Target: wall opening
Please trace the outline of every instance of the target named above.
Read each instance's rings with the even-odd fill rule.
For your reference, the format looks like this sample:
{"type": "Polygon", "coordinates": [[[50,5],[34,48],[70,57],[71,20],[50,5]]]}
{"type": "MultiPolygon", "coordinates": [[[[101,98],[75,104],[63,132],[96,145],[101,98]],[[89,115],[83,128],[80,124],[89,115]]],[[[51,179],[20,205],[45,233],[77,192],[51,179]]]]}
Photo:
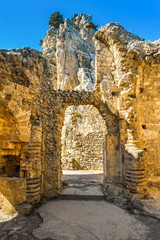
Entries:
{"type": "MultiPolygon", "coordinates": [[[[61,139],[62,148],[61,149],[61,160],[63,175],[70,174],[74,171],[74,174],[84,173],[87,174],[101,174],[103,179],[103,143],[105,140],[105,136],[107,131],[105,121],[99,112],[94,106],[90,105],[80,105],[78,106],[68,106],[65,112],[64,124],[63,125],[61,139]]],[[[62,180],[63,181],[63,176],[62,180]]]]}
{"type": "Polygon", "coordinates": [[[20,175],[20,158],[18,156],[12,155],[5,155],[1,157],[0,164],[0,176],[7,177],[19,177],[20,175]]]}

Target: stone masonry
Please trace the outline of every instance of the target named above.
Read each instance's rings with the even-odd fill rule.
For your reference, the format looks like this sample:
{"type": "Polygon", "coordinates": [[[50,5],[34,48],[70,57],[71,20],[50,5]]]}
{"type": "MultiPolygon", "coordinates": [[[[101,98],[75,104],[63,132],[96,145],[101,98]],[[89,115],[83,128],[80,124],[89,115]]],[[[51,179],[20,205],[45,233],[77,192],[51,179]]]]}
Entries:
{"type": "Polygon", "coordinates": [[[66,109],[65,114],[65,118],[63,127],[62,132],[62,168],[68,170],[103,170],[103,143],[105,139],[105,135],[107,130],[104,121],[102,117],[99,113],[97,109],[90,105],[88,106],[71,106],[66,109]]]}

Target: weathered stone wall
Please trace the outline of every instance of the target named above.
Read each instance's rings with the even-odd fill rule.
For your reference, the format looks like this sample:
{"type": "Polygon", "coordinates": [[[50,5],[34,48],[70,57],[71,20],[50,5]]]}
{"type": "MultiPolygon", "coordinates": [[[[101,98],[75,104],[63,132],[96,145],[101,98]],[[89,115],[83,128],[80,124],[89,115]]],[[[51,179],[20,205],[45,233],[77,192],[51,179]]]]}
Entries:
{"type": "Polygon", "coordinates": [[[102,117],[99,113],[97,109],[90,105],[86,106],[71,106],[66,109],[64,123],[62,131],[62,168],[69,170],[77,170],[81,169],[88,170],[103,170],[103,144],[107,130],[104,121],[102,117]]]}
{"type": "Polygon", "coordinates": [[[160,46],[160,42],[156,41],[153,43],[143,41],[135,35],[127,31],[118,24],[112,23],[100,28],[100,29],[95,36],[96,41],[97,67],[97,84],[96,88],[101,92],[102,98],[108,105],[110,109],[113,113],[118,113],[120,119],[119,123],[121,144],[121,157],[123,162],[124,160],[123,172],[126,183],[131,190],[137,189],[141,192],[149,187],[147,183],[149,176],[156,176],[158,172],[159,159],[158,155],[159,149],[159,108],[158,110],[159,98],[158,96],[159,92],[159,62],[160,56],[159,52],[160,46]],[[109,60],[104,62],[104,57],[104,55],[109,60]],[[103,86],[107,86],[107,91],[103,86]]]}
{"type": "Polygon", "coordinates": [[[17,206],[21,204],[25,201],[26,201],[26,180],[21,178],[9,178],[1,177],[0,180],[0,185],[1,185],[0,189],[1,195],[2,193],[12,206],[17,206]]]}
{"type": "MultiPolygon", "coordinates": [[[[40,98],[41,100],[42,82],[44,81],[44,77],[49,77],[46,62],[41,53],[35,50],[24,48],[24,49],[6,51],[8,50],[0,50],[0,163],[0,176],[5,177],[6,184],[10,185],[10,177],[18,177],[26,179],[27,187],[25,190],[24,194],[21,195],[21,199],[33,202],[40,199],[40,189],[42,169],[41,160],[42,148],[41,144],[42,140],[42,123],[39,108],[40,98]]],[[[13,189],[14,179],[15,179],[15,190],[17,182],[16,178],[13,178],[11,183],[13,189]]],[[[4,186],[1,185],[0,189],[3,194],[4,186]]]]}
{"type": "MultiPolygon", "coordinates": [[[[66,90],[64,91],[60,90],[56,91],[53,90],[47,93],[47,98],[44,96],[41,111],[43,114],[43,144],[45,148],[44,164],[44,188],[43,192],[45,196],[53,196],[53,188],[55,191],[55,195],[61,188],[61,173],[62,169],[61,162],[61,135],[65,112],[66,108],[71,105],[92,105],[96,107],[102,116],[105,121],[108,131],[109,135],[119,136],[118,124],[118,120],[116,116],[112,114],[108,108],[107,104],[105,104],[98,98],[96,96],[95,92],[90,91],[77,91],[73,90],[73,91],[66,90]]],[[[118,175],[121,173],[117,173],[118,175]]]]}
{"type": "Polygon", "coordinates": [[[160,93],[160,70],[159,66],[160,62],[160,41],[159,44],[159,52],[152,53],[148,58],[146,55],[145,59],[139,69],[139,74],[137,86],[137,119],[138,117],[137,126],[137,133],[141,148],[145,151],[143,157],[144,161],[144,167],[146,170],[147,179],[149,188],[151,192],[150,194],[155,196],[159,193],[160,185],[160,97],[159,99],[160,93]]]}
{"type": "MultiPolygon", "coordinates": [[[[160,91],[160,70],[159,68],[160,58],[158,58],[158,54],[160,56],[160,50],[159,53],[156,53],[145,58],[145,60],[142,64],[139,69],[139,74],[137,86],[137,115],[138,120],[137,127],[138,138],[140,139],[141,147],[144,151],[145,166],[148,176],[153,179],[153,176],[160,176],[160,154],[159,150],[160,142],[160,101],[159,97],[160,91]]],[[[160,48],[160,43],[159,46],[160,48]]]]}

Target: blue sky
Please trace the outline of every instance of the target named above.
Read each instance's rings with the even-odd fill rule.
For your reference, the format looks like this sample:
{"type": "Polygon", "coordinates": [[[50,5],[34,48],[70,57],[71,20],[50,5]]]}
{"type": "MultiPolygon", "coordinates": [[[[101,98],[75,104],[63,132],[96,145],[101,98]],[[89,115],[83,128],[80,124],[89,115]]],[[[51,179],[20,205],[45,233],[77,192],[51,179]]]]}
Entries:
{"type": "Polygon", "coordinates": [[[0,7],[1,11],[0,16],[0,48],[10,49],[13,48],[21,48],[24,46],[37,49],[41,51],[41,48],[39,44],[39,40],[44,38],[48,29],[48,23],[50,16],[53,12],[58,11],[65,17],[71,18],[76,13],[85,13],[93,16],[93,22],[97,25],[101,26],[111,22],[118,22],[128,30],[129,30],[141,37],[153,41],[160,38],[160,0],[111,0],[77,0],[39,0],[0,0],[0,7]]]}

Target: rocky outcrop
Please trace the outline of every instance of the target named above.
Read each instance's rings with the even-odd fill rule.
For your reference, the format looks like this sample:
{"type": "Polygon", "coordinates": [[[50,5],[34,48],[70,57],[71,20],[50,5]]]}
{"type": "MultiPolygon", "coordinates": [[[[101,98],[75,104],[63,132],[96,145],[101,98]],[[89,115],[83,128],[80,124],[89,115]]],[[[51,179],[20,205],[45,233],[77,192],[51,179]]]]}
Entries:
{"type": "Polygon", "coordinates": [[[63,24],[60,25],[59,30],[52,27],[48,30],[46,38],[45,37],[43,41],[42,48],[44,54],[57,68],[57,89],[73,89],[76,87],[80,90],[85,89],[92,90],[95,82],[95,76],[94,72],[95,66],[95,48],[92,39],[95,33],[94,28],[88,26],[92,21],[92,17],[84,14],[79,14],[76,18],[74,22],[66,18],[63,24]]]}

